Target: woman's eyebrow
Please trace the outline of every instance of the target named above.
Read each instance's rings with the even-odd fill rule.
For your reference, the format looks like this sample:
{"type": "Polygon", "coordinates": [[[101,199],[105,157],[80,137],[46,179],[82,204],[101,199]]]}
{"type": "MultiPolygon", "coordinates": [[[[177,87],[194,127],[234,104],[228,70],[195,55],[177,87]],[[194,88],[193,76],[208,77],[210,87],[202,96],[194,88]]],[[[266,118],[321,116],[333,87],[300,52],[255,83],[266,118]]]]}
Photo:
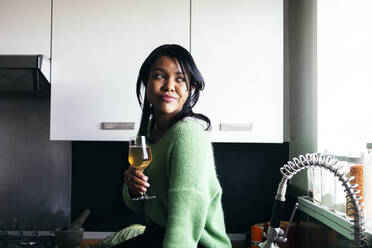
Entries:
{"type": "Polygon", "coordinates": [[[161,71],[165,73],[168,72],[164,69],[159,67],[155,67],[157,68],[153,68],[153,71],[161,71]]]}
{"type": "MultiPolygon", "coordinates": [[[[167,72],[165,69],[158,67],[154,68],[153,67],[153,71],[160,71],[164,73],[168,73],[167,72]]],[[[181,71],[177,71],[176,74],[179,75],[183,75],[187,76],[185,72],[185,74],[181,71]]]]}

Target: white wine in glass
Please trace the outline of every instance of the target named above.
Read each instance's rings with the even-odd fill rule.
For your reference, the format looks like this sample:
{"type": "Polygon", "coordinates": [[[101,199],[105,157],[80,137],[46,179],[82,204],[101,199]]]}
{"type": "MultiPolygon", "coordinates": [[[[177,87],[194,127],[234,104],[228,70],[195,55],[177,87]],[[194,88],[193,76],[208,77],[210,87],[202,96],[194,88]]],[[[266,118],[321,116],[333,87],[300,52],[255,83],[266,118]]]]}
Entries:
{"type": "MultiPolygon", "coordinates": [[[[146,167],[151,163],[152,159],[152,154],[151,149],[146,140],[146,136],[137,136],[129,139],[129,149],[128,160],[131,166],[143,172],[146,167]]],[[[157,197],[155,196],[149,196],[144,193],[144,194],[131,200],[140,200],[153,199],[157,197]]]]}

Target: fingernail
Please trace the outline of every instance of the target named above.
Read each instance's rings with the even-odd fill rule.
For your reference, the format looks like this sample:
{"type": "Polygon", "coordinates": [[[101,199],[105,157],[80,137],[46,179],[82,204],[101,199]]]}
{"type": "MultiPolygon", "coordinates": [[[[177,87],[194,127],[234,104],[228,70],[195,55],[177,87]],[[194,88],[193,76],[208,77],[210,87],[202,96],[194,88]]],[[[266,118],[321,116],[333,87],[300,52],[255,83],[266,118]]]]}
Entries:
{"type": "Polygon", "coordinates": [[[148,183],[144,184],[147,186],[145,187],[150,187],[150,184],[148,183]]]}
{"type": "Polygon", "coordinates": [[[148,181],[148,177],[144,177],[144,180],[147,181],[148,181]]]}

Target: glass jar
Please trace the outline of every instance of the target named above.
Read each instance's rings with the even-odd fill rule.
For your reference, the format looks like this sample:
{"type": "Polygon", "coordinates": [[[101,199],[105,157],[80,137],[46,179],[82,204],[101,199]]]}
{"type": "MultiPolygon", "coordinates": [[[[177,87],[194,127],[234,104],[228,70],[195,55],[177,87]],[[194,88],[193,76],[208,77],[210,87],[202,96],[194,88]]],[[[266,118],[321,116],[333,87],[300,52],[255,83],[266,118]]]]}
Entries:
{"type": "Polygon", "coordinates": [[[315,166],[316,167],[312,167],[313,181],[313,202],[316,204],[321,204],[321,200],[322,194],[321,195],[322,190],[321,186],[321,167],[315,166]]]}
{"type": "Polygon", "coordinates": [[[367,152],[365,162],[365,179],[369,178],[371,180],[365,180],[365,186],[364,190],[365,196],[364,204],[365,208],[364,207],[365,214],[365,218],[367,222],[372,222],[372,179],[371,181],[372,175],[372,143],[367,143],[367,152]]]}
{"type": "MultiPolygon", "coordinates": [[[[334,174],[329,170],[323,167],[321,169],[321,206],[325,207],[325,208],[333,211],[334,209],[335,187],[334,178],[334,174]]],[[[327,154],[324,156],[333,158],[334,160],[334,156],[327,154]]]]}
{"type": "MultiPolygon", "coordinates": [[[[347,158],[348,164],[348,170],[347,177],[349,178],[353,176],[355,178],[349,183],[354,184],[358,184],[358,186],[353,190],[358,190],[361,192],[356,195],[363,197],[359,200],[363,205],[364,199],[364,177],[363,158],[361,157],[351,156],[347,158]]],[[[346,216],[351,219],[353,219],[353,214],[355,214],[354,210],[349,208],[351,208],[352,207],[351,202],[346,208],[346,216]]]]}
{"type": "Polygon", "coordinates": [[[308,196],[310,200],[314,202],[313,191],[313,167],[309,167],[307,170],[307,174],[308,190],[308,196]]]}
{"type": "MultiPolygon", "coordinates": [[[[335,176],[334,179],[335,198],[334,205],[335,213],[339,215],[344,217],[346,214],[346,196],[345,189],[341,182],[337,176],[335,176]]],[[[348,164],[345,156],[337,156],[335,157],[338,161],[337,165],[339,169],[338,168],[339,173],[343,174],[344,173],[348,174],[348,164]]]]}

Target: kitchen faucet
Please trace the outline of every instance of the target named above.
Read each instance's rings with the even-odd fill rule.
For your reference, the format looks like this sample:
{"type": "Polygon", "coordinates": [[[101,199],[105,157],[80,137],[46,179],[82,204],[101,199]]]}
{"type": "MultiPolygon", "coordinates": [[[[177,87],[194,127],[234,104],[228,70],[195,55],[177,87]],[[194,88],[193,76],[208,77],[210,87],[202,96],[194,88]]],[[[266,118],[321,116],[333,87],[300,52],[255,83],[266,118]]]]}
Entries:
{"type": "MultiPolygon", "coordinates": [[[[337,159],[333,159],[322,154],[313,153],[313,154],[300,155],[299,158],[296,157],[280,168],[280,173],[282,174],[282,178],[279,184],[274,201],[270,225],[266,234],[264,234],[266,241],[260,243],[259,248],[278,248],[277,242],[286,242],[285,233],[279,226],[281,217],[285,203],[285,196],[287,188],[287,184],[290,179],[301,170],[312,167],[319,167],[324,168],[332,172],[341,182],[345,190],[347,197],[347,206],[353,210],[352,218],[354,233],[353,247],[356,248],[365,246],[365,242],[363,212],[360,201],[361,197],[356,195],[360,193],[358,190],[353,190],[359,185],[350,183],[355,178],[353,177],[347,178],[345,170],[343,170],[343,165],[339,163],[337,159]]],[[[293,217],[294,213],[292,213],[291,220],[293,217]]]]}

